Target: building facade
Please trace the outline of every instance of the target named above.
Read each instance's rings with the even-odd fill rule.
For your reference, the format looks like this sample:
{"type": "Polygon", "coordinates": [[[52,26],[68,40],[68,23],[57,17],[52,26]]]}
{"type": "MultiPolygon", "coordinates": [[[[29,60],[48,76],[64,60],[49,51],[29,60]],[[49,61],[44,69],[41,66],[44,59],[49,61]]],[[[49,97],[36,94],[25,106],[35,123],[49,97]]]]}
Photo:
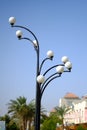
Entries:
{"type": "Polygon", "coordinates": [[[64,97],[59,100],[59,106],[65,106],[70,108],[70,109],[66,114],[64,117],[64,124],[68,124],[66,123],[70,124],[73,123],[77,124],[82,123],[87,123],[87,95],[86,95],[81,98],[80,98],[74,94],[72,93],[67,93],[64,97]]]}

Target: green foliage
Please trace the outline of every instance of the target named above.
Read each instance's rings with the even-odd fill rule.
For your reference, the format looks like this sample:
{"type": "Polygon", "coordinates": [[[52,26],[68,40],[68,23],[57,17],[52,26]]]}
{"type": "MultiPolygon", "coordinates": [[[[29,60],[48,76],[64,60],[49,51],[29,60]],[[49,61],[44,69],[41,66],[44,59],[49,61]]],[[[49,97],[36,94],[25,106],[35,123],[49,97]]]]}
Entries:
{"type": "Polygon", "coordinates": [[[5,116],[0,117],[0,121],[5,121],[6,126],[6,130],[19,130],[18,127],[13,119],[8,115],[3,115],[5,116]]]}
{"type": "Polygon", "coordinates": [[[45,119],[41,127],[41,130],[55,130],[56,129],[56,125],[58,122],[58,118],[56,116],[52,115],[51,116],[45,119]]]}
{"type": "Polygon", "coordinates": [[[10,125],[8,130],[19,130],[19,129],[14,121],[13,124],[10,125]]]}
{"type": "Polygon", "coordinates": [[[77,128],[77,130],[87,130],[87,128],[85,128],[81,125],[80,124],[77,128]]]}
{"type": "MultiPolygon", "coordinates": [[[[10,102],[8,104],[8,113],[10,113],[11,114],[13,119],[15,119],[17,124],[20,128],[20,130],[22,126],[23,130],[25,130],[27,125],[27,121],[29,121],[31,123],[34,117],[35,111],[35,102],[33,99],[28,105],[26,101],[28,100],[24,97],[19,96],[21,97],[17,98],[15,99],[17,100],[10,100],[10,102]]],[[[29,126],[31,126],[30,124],[29,126]]],[[[14,127],[13,125],[12,127],[14,127]]]]}
{"type": "Polygon", "coordinates": [[[64,115],[71,109],[64,106],[58,107],[59,106],[55,107],[55,112],[54,113],[60,118],[61,122],[62,126],[63,125],[64,115]]]}

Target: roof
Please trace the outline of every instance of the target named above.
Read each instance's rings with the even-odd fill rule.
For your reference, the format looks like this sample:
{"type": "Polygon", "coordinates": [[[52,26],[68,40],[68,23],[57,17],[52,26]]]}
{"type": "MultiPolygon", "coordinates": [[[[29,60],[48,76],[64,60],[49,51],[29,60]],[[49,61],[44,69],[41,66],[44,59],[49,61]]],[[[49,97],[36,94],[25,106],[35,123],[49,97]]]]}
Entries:
{"type": "Polygon", "coordinates": [[[63,97],[69,99],[74,99],[72,98],[77,99],[78,99],[80,98],[76,95],[72,93],[65,93],[67,94],[63,97]]]}

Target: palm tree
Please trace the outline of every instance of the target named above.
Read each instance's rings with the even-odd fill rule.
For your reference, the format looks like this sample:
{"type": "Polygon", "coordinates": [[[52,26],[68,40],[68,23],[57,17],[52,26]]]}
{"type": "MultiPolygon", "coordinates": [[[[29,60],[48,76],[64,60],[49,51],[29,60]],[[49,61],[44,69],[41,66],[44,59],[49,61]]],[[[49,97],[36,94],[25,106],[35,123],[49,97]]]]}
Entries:
{"type": "Polygon", "coordinates": [[[26,112],[27,125],[28,128],[27,129],[31,130],[31,124],[33,120],[34,122],[35,110],[35,100],[32,100],[27,106],[27,114],[26,112]]]}
{"type": "MultiPolygon", "coordinates": [[[[25,97],[21,97],[21,96],[15,100],[10,100],[10,102],[8,104],[8,114],[9,112],[18,124],[20,128],[20,130],[24,130],[28,129],[31,130],[31,124],[33,120],[34,122],[35,114],[35,100],[31,100],[29,104],[26,103],[26,101],[27,101],[25,97]]],[[[43,113],[47,112],[43,109],[45,108],[41,108],[41,117],[43,117],[46,115],[43,113]]]]}
{"type": "Polygon", "coordinates": [[[27,105],[26,101],[27,101],[25,97],[21,97],[21,96],[15,100],[10,100],[10,102],[8,104],[8,113],[11,113],[12,117],[17,119],[15,120],[18,122],[20,123],[18,123],[21,130],[23,130],[21,129],[25,130],[27,126],[27,122],[29,121],[30,125],[34,116],[35,110],[35,105],[33,101],[32,101],[27,105]]]}
{"type": "Polygon", "coordinates": [[[64,106],[59,107],[57,106],[53,109],[55,109],[55,114],[59,116],[57,117],[60,117],[63,128],[64,128],[64,115],[71,109],[64,106]]]}

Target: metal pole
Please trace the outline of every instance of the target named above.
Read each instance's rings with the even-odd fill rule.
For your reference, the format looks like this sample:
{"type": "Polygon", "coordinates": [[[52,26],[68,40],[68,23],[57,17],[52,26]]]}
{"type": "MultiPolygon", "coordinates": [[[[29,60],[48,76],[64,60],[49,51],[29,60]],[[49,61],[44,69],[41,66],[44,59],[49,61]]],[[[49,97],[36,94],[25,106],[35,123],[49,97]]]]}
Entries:
{"type": "MultiPolygon", "coordinates": [[[[35,107],[35,130],[40,130],[40,115],[41,101],[40,99],[41,95],[40,85],[37,81],[37,79],[36,81],[36,99],[35,104],[36,102],[35,107]]],[[[39,69],[39,42],[38,44],[38,48],[36,49],[37,55],[37,63],[36,74],[36,79],[38,75],[40,74],[39,69]]]]}
{"type": "Polygon", "coordinates": [[[36,89],[36,103],[35,116],[35,130],[40,130],[40,110],[41,106],[40,97],[40,86],[37,82],[36,89]]]}

